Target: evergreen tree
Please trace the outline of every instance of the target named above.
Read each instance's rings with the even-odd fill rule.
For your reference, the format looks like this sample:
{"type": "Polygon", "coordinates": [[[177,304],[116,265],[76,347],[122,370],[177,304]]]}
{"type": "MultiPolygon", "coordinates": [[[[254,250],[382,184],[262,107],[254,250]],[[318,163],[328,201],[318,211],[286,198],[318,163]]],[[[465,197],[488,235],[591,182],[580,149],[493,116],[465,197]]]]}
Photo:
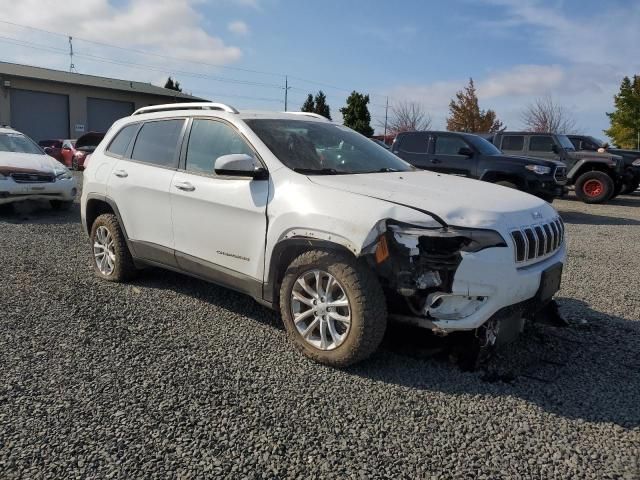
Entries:
{"type": "Polygon", "coordinates": [[[614,96],[614,101],[615,111],[607,114],[610,120],[610,128],[604,131],[607,136],[612,139],[617,146],[621,148],[636,148],[640,149],[640,75],[634,75],[632,80],[625,76],[622,81],[619,93],[614,96]]]}
{"type": "Polygon", "coordinates": [[[480,110],[475,87],[471,77],[469,83],[464,89],[456,93],[456,100],[452,99],[449,106],[450,114],[447,120],[447,129],[450,131],[456,131],[473,133],[476,132],[496,132],[505,128],[502,123],[497,118],[496,113],[492,110],[480,110]]]}
{"type": "Polygon", "coordinates": [[[318,114],[323,116],[331,121],[330,108],[326,101],[326,96],[321,89],[315,97],[315,105],[314,112],[318,114]]]}
{"type": "Polygon", "coordinates": [[[372,136],[374,131],[370,124],[371,118],[367,105],[370,100],[369,95],[364,95],[355,91],[353,91],[347,99],[346,106],[340,109],[343,116],[343,121],[344,125],[368,137],[372,136]]]}
{"type": "Polygon", "coordinates": [[[169,77],[166,82],[164,86],[164,88],[174,90],[182,93],[182,89],[179,82],[172,79],[172,77],[169,77]]]}
{"type": "Polygon", "coordinates": [[[301,108],[301,111],[304,112],[314,113],[315,111],[315,106],[313,98],[313,94],[309,93],[306,99],[301,108]]]}

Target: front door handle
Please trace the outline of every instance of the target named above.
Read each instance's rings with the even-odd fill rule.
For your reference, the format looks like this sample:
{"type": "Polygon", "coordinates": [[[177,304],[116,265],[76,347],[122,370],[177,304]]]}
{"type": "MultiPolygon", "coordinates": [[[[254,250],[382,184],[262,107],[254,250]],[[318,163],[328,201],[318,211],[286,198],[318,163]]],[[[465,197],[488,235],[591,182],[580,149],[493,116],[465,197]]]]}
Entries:
{"type": "Polygon", "coordinates": [[[122,178],[126,178],[128,175],[128,173],[124,170],[117,170],[113,172],[115,176],[122,178]]]}
{"type": "Polygon", "coordinates": [[[180,190],[190,192],[195,190],[195,186],[194,186],[189,182],[179,182],[175,184],[175,187],[180,190]]]}
{"type": "Polygon", "coordinates": [[[441,162],[441,160],[440,160],[436,158],[437,159],[433,159],[432,158],[431,163],[436,164],[442,163],[441,162]]]}

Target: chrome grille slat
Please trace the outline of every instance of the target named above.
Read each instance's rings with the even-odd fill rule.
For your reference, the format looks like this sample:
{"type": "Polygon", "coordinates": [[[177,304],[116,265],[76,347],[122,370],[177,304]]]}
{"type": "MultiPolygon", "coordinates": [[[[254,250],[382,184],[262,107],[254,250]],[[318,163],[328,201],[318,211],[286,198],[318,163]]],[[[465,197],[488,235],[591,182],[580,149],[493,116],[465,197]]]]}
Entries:
{"type": "Polygon", "coordinates": [[[511,231],[511,237],[514,246],[516,263],[524,263],[532,260],[545,258],[555,253],[564,243],[564,225],[561,219],[558,217],[550,221],[526,225],[511,231]]]}

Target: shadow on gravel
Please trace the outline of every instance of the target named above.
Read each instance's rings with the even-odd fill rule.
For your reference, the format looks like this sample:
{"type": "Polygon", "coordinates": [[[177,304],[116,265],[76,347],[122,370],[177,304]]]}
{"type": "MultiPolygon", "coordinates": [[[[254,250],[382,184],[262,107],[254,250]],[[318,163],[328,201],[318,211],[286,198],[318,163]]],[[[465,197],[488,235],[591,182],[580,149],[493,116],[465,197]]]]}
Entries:
{"type": "Polygon", "coordinates": [[[640,225],[640,220],[602,215],[571,211],[560,211],[560,214],[564,222],[570,224],[599,225],[610,225],[614,226],[619,225],[640,225]]]}
{"type": "Polygon", "coordinates": [[[640,353],[637,347],[640,337],[640,327],[627,320],[592,310],[585,302],[562,297],[559,301],[561,311],[570,323],[569,327],[562,328],[542,323],[529,324],[518,341],[495,352],[491,359],[478,372],[464,373],[448,359],[446,342],[418,329],[397,325],[391,327],[380,352],[368,362],[349,368],[350,373],[377,381],[415,389],[437,391],[457,395],[484,395],[522,398],[546,411],[565,418],[597,422],[615,423],[625,428],[637,428],[640,424],[640,353]]]}
{"type": "MultiPolygon", "coordinates": [[[[604,205],[621,206],[636,207],[640,207],[640,193],[633,193],[631,194],[621,195],[612,200],[607,201],[604,205]]],[[[575,195],[566,195],[561,199],[572,202],[583,203],[575,195]]]]}
{"type": "Polygon", "coordinates": [[[71,209],[67,211],[57,211],[52,209],[48,201],[35,201],[31,200],[17,203],[9,206],[5,205],[0,212],[0,222],[4,222],[14,224],[67,224],[80,223],[80,205],[76,202],[71,209]]]}

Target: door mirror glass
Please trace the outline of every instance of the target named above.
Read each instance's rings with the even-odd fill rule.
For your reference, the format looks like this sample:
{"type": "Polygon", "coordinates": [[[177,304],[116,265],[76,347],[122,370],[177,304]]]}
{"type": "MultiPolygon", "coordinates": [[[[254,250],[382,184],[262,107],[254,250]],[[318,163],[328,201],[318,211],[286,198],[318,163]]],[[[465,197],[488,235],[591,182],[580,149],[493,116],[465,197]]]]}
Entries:
{"type": "Polygon", "coordinates": [[[472,157],[473,155],[474,154],[472,149],[468,147],[461,147],[458,151],[458,155],[464,155],[462,156],[472,157]]]}
{"type": "Polygon", "coordinates": [[[242,154],[231,154],[223,155],[217,158],[214,163],[214,167],[215,173],[219,175],[236,176],[240,176],[256,178],[264,178],[266,171],[265,169],[257,165],[256,160],[251,155],[240,153],[242,154]]]}

